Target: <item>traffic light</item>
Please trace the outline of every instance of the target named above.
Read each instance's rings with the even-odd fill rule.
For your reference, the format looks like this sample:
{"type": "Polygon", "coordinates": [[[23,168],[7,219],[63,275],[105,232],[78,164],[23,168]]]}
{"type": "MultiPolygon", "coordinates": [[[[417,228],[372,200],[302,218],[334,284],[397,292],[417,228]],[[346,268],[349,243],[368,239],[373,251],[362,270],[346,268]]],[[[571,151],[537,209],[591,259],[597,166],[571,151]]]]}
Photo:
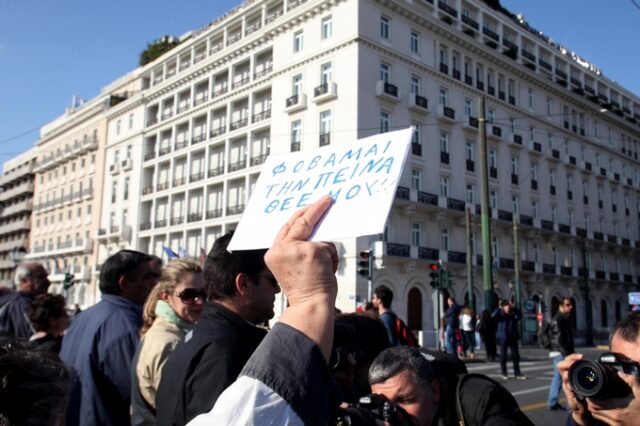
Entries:
{"type": "Polygon", "coordinates": [[[68,273],[69,272],[65,273],[65,274],[63,282],[63,286],[64,290],[68,290],[73,284],[74,274],[68,273]]]}
{"type": "Polygon", "coordinates": [[[452,277],[453,277],[451,272],[446,270],[442,271],[442,288],[446,289],[450,288],[453,284],[452,277]]]}
{"type": "Polygon", "coordinates": [[[370,249],[369,250],[361,251],[359,255],[360,259],[358,263],[358,273],[369,280],[371,280],[372,276],[373,266],[374,257],[370,249]]]}
{"type": "Polygon", "coordinates": [[[434,289],[438,289],[441,287],[440,272],[440,265],[437,263],[431,263],[429,266],[430,271],[430,276],[431,280],[430,284],[434,289]]]}

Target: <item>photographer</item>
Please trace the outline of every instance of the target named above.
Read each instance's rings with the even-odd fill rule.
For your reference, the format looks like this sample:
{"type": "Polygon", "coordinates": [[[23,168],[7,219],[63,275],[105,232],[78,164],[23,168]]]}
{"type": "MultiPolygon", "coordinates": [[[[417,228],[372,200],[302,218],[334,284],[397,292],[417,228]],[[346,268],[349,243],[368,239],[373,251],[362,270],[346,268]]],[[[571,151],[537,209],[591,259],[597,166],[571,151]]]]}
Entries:
{"type": "MultiPolygon", "coordinates": [[[[567,356],[558,366],[562,378],[562,384],[568,404],[572,411],[567,421],[568,426],[578,425],[582,426],[606,424],[611,425],[638,425],[640,416],[640,380],[637,376],[618,372],[618,376],[630,387],[631,391],[627,397],[621,398],[598,399],[586,398],[582,400],[578,399],[570,384],[569,375],[569,370],[574,363],[583,358],[583,354],[575,354],[567,356]]],[[[640,362],[640,313],[633,312],[617,324],[611,336],[610,347],[612,352],[623,355],[635,362],[640,362]]]]}

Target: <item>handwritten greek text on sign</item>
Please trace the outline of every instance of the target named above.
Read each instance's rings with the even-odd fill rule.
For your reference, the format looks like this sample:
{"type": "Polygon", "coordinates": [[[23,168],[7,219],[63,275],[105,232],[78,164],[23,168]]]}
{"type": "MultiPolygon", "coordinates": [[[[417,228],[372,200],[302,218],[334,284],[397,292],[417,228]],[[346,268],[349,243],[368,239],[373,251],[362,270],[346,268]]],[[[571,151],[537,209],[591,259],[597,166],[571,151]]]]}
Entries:
{"type": "Polygon", "coordinates": [[[286,222],[293,212],[327,194],[334,198],[334,204],[318,226],[311,239],[315,241],[326,241],[382,233],[392,203],[411,139],[413,128],[377,135],[348,143],[328,146],[312,151],[299,152],[269,157],[265,163],[242,218],[229,245],[229,251],[270,247],[281,226],[286,222]]]}

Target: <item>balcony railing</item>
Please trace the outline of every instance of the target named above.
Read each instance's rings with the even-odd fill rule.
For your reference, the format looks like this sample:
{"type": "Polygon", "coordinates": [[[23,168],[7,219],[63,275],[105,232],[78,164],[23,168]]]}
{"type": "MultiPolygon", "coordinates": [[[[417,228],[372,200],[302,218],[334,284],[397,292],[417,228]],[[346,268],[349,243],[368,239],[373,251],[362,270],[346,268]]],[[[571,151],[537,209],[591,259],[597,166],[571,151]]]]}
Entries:
{"type": "Polygon", "coordinates": [[[410,246],[405,244],[391,243],[387,243],[386,246],[387,250],[386,254],[390,256],[410,257],[410,246]]]}
{"type": "Polygon", "coordinates": [[[428,260],[435,260],[439,259],[439,251],[440,250],[431,248],[423,247],[418,247],[418,257],[419,259],[428,260]]]}
{"type": "Polygon", "coordinates": [[[217,218],[222,216],[223,210],[221,209],[211,209],[213,210],[208,210],[206,213],[206,219],[212,219],[217,218]]]}
{"type": "Polygon", "coordinates": [[[247,163],[246,160],[242,160],[232,163],[229,164],[229,172],[231,172],[239,170],[246,168],[247,163]]]}
{"type": "Polygon", "coordinates": [[[250,161],[251,166],[254,166],[262,164],[265,162],[268,156],[268,154],[264,154],[254,157],[251,158],[250,161]]]}
{"type": "Polygon", "coordinates": [[[438,195],[425,192],[421,191],[418,191],[417,198],[418,203],[426,204],[438,207],[438,195]]]}
{"type": "Polygon", "coordinates": [[[228,216],[233,215],[240,214],[244,211],[245,207],[245,205],[243,204],[237,204],[239,205],[232,206],[228,206],[226,212],[228,216]]]}
{"type": "Polygon", "coordinates": [[[325,146],[330,144],[330,137],[331,135],[329,133],[319,134],[319,146],[325,146]]]}
{"type": "Polygon", "coordinates": [[[208,177],[213,177],[221,175],[224,173],[224,165],[222,165],[218,167],[210,168],[208,171],[208,177]]]}

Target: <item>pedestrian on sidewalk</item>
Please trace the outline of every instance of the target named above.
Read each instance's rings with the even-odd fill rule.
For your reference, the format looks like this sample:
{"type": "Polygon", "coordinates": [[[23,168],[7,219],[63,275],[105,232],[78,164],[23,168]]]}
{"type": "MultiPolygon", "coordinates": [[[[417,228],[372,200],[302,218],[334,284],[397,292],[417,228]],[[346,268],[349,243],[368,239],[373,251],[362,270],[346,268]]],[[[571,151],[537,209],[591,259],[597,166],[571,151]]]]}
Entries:
{"type": "Polygon", "coordinates": [[[559,305],[558,310],[550,325],[551,341],[551,346],[549,356],[552,360],[553,364],[553,374],[548,396],[548,406],[549,410],[566,410],[566,407],[562,406],[558,401],[558,397],[562,386],[562,380],[557,365],[560,362],[567,356],[575,352],[573,336],[570,320],[570,317],[573,310],[573,304],[571,299],[565,297],[559,305]]]}
{"type": "Polygon", "coordinates": [[[500,360],[502,379],[508,380],[507,369],[507,349],[511,350],[514,374],[516,379],[526,380],[526,377],[521,374],[519,363],[520,359],[519,355],[518,342],[519,337],[518,328],[518,322],[520,315],[518,311],[512,306],[511,301],[504,300],[500,303],[500,307],[493,312],[492,316],[497,323],[497,339],[500,344],[500,360]]]}
{"type": "Polygon", "coordinates": [[[475,358],[475,352],[474,354],[475,346],[475,316],[473,311],[470,307],[465,307],[462,312],[461,319],[461,325],[463,341],[463,357],[467,358],[467,350],[471,358],[475,358]]]}
{"type": "Polygon", "coordinates": [[[485,309],[482,311],[480,320],[476,325],[476,329],[480,335],[484,345],[486,353],[486,360],[491,362],[495,361],[497,357],[496,340],[496,328],[494,320],[493,320],[489,311],[485,309]]]}
{"type": "Polygon", "coordinates": [[[447,299],[448,307],[445,313],[445,319],[446,323],[445,332],[445,341],[447,353],[457,356],[457,349],[456,334],[460,327],[460,321],[459,319],[461,308],[456,302],[455,297],[450,297],[447,299]]]}

